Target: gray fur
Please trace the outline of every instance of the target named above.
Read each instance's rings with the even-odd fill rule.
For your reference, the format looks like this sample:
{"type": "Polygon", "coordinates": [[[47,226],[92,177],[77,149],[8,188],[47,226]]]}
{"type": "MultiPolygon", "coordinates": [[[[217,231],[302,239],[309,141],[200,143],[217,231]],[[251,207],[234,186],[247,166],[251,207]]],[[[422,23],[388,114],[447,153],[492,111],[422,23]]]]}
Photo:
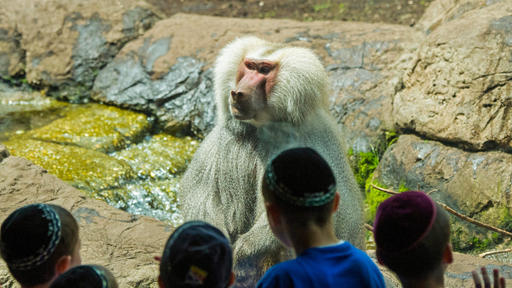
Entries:
{"type": "MultiPolygon", "coordinates": [[[[242,276],[247,287],[253,284],[248,278],[261,276],[264,268],[283,257],[289,257],[269,229],[265,212],[261,191],[261,181],[265,166],[272,156],[287,148],[303,146],[312,147],[322,155],[331,166],[335,174],[341,198],[339,208],[334,220],[337,236],[341,239],[348,240],[357,247],[365,249],[363,222],[362,196],[345,156],[339,132],[333,119],[329,114],[325,99],[326,95],[306,95],[290,95],[295,101],[290,105],[303,102],[307,104],[311,97],[319,99],[312,105],[285,107],[270,122],[254,124],[237,120],[230,116],[227,107],[217,107],[217,124],[198,149],[181,182],[179,195],[185,220],[200,219],[210,222],[228,235],[233,246],[238,280],[242,276]],[[294,113],[301,112],[300,121],[287,121],[283,114],[287,112],[294,113]],[[248,271],[240,272],[244,267],[261,268],[255,272],[248,271]]],[[[236,68],[245,54],[241,55],[238,49],[242,49],[244,43],[281,47],[252,37],[239,39],[226,47],[221,53],[216,65],[215,73],[229,73],[233,78],[236,72],[230,71],[228,65],[236,68]],[[238,58],[225,60],[234,57],[238,58]]],[[[228,91],[232,90],[235,79],[222,79],[227,75],[215,75],[216,83],[216,105],[227,105],[228,91]]],[[[285,79],[295,79],[293,83],[277,83],[281,86],[293,85],[292,89],[273,92],[270,98],[276,95],[284,97],[283,91],[310,91],[309,87],[302,89],[295,87],[313,82],[289,77],[285,79]]],[[[325,94],[328,87],[314,87],[320,94],[325,94]]],[[[315,71],[320,78],[326,77],[322,67],[320,71],[315,71]]],[[[325,85],[327,79],[319,79],[315,85],[325,85]]],[[[300,64],[303,55],[293,63],[300,64]]],[[[251,51],[251,47],[244,47],[245,51],[251,51]]],[[[286,55],[286,57],[293,59],[294,55],[286,55]]],[[[302,69],[312,70],[310,66],[302,69]]]]}

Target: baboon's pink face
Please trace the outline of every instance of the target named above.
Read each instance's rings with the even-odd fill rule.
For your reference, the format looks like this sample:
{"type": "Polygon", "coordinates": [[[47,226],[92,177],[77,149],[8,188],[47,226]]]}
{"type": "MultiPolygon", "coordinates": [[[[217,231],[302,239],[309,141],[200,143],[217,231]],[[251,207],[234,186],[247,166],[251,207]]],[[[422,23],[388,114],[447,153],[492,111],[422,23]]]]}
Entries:
{"type": "Polygon", "coordinates": [[[258,114],[264,111],[271,94],[272,89],[276,81],[278,69],[278,64],[273,61],[246,58],[240,63],[236,78],[236,89],[231,91],[229,100],[231,113],[237,120],[249,120],[258,118],[258,114]]]}

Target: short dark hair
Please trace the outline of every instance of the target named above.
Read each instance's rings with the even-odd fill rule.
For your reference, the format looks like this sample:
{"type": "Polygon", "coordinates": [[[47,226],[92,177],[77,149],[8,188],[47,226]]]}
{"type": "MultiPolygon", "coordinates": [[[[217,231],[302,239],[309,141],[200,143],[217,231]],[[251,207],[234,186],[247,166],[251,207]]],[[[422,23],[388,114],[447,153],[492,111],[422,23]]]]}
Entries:
{"type": "MultiPolygon", "coordinates": [[[[385,212],[389,217],[383,216],[387,223],[381,219],[376,219],[374,230],[375,239],[377,248],[376,251],[378,259],[386,266],[400,276],[409,279],[421,279],[428,275],[438,268],[441,263],[444,252],[449,242],[450,234],[450,228],[449,217],[442,207],[441,207],[422,192],[412,191],[406,193],[414,193],[421,194],[432,201],[433,213],[429,212],[434,218],[429,225],[428,220],[430,219],[425,215],[421,215],[421,210],[426,206],[414,205],[419,203],[410,203],[403,202],[393,208],[399,207],[396,214],[403,214],[396,216],[390,215],[393,211],[385,212]],[[392,224],[397,221],[402,223],[392,224]],[[408,219],[410,223],[404,223],[408,219]],[[401,245],[404,249],[398,249],[401,245]],[[425,223],[420,223],[423,219],[425,223]]],[[[386,203],[382,202],[381,206],[386,203]]]]}
{"type": "Polygon", "coordinates": [[[118,285],[113,275],[109,270],[102,266],[98,265],[82,265],[71,268],[67,271],[59,276],[50,286],[50,288],[67,288],[71,287],[76,288],[117,288],[118,285]]]}
{"type": "Polygon", "coordinates": [[[45,283],[51,280],[55,274],[55,266],[59,258],[66,255],[73,255],[74,250],[77,246],[79,228],[77,222],[69,211],[57,205],[45,204],[32,204],[17,209],[13,212],[3,221],[0,231],[0,253],[14,278],[21,284],[25,286],[32,286],[45,283]]]}
{"type": "Polygon", "coordinates": [[[306,147],[294,148],[283,151],[273,158],[268,164],[263,178],[262,191],[265,201],[276,204],[283,212],[283,216],[294,220],[294,225],[302,226],[308,223],[313,222],[319,225],[324,225],[330,219],[334,196],[336,192],[336,182],[334,174],[329,165],[321,155],[313,149],[306,147]]]}
{"type": "Polygon", "coordinates": [[[166,288],[197,288],[201,287],[216,288],[224,288],[228,287],[231,277],[233,261],[232,250],[229,241],[219,229],[208,223],[201,221],[190,221],[181,225],[174,231],[166,242],[160,265],[160,278],[166,288]]]}

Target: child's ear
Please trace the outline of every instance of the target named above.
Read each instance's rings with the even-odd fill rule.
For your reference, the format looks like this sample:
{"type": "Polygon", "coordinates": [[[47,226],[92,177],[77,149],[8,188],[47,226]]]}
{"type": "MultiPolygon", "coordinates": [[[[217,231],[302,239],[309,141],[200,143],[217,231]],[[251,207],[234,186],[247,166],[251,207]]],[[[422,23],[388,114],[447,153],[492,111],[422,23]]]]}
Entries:
{"type": "Polygon", "coordinates": [[[443,253],[442,263],[447,264],[451,264],[453,261],[453,255],[451,245],[452,244],[448,243],[445,248],[445,249],[443,253]]]}
{"type": "Polygon", "coordinates": [[[269,202],[265,202],[265,207],[267,215],[268,220],[270,225],[273,226],[274,226],[281,223],[280,215],[280,211],[279,211],[277,206],[273,203],[269,202]]]}
{"type": "Polygon", "coordinates": [[[69,269],[71,264],[71,257],[70,255],[66,255],[59,258],[55,265],[55,273],[57,276],[63,273],[69,269]]]}
{"type": "Polygon", "coordinates": [[[160,288],[165,288],[165,286],[162,280],[160,274],[158,277],[158,283],[160,288]]]}
{"type": "Polygon", "coordinates": [[[228,286],[229,287],[233,285],[235,281],[235,275],[232,271],[230,277],[230,278],[228,286]]]}
{"type": "Polygon", "coordinates": [[[337,210],[339,205],[340,197],[339,192],[336,192],[335,196],[334,197],[333,202],[332,213],[335,213],[337,210]]]}

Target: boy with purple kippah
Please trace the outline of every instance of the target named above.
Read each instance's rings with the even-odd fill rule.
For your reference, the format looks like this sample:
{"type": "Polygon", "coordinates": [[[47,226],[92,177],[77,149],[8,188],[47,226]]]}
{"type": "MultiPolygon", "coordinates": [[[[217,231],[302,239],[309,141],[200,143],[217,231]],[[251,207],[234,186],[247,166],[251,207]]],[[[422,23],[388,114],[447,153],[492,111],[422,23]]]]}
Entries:
{"type": "Polygon", "coordinates": [[[378,261],[396,273],[405,288],[410,287],[444,287],[444,273],[448,264],[452,263],[453,259],[451,247],[449,240],[450,230],[449,220],[446,212],[425,193],[417,191],[408,191],[393,196],[382,202],[378,208],[374,225],[374,236],[378,261]]]}
{"type": "MultiPolygon", "coordinates": [[[[374,225],[374,236],[378,261],[396,273],[404,288],[415,287],[444,287],[444,273],[448,265],[454,261],[449,240],[450,232],[450,226],[447,212],[422,191],[408,191],[393,196],[381,203],[378,208],[374,225]]],[[[498,270],[494,269],[493,274],[493,287],[505,288],[505,279],[499,276],[498,270]]],[[[486,268],[481,268],[485,287],[491,287],[491,281],[487,274],[486,268]]],[[[483,287],[477,272],[473,271],[475,287],[483,287]]]]}
{"type": "Polygon", "coordinates": [[[308,148],[295,148],[284,151],[271,160],[265,171],[262,188],[269,225],[274,235],[286,246],[294,250],[297,258],[278,264],[270,268],[258,283],[256,287],[317,287],[321,288],[336,287],[385,287],[382,274],[366,253],[354,247],[348,242],[337,239],[334,230],[332,216],[338,207],[339,201],[343,201],[336,190],[336,182],[332,171],[328,164],[315,150],[308,148]]]}

